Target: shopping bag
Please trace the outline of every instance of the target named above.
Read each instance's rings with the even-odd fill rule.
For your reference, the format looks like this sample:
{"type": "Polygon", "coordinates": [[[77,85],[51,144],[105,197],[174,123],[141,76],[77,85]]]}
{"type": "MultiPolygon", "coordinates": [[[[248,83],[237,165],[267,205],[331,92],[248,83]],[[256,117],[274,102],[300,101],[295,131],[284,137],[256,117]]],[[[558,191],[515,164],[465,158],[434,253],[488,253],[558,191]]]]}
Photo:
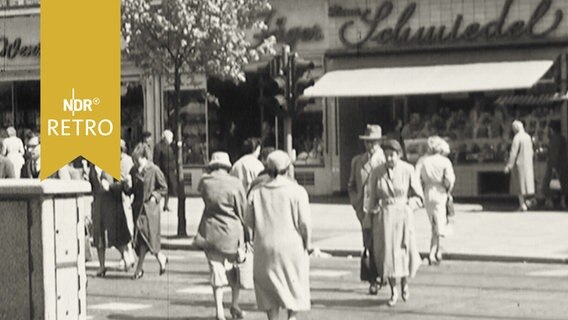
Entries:
{"type": "Polygon", "coordinates": [[[254,289],[253,272],[253,248],[250,242],[245,242],[244,245],[239,246],[237,257],[237,262],[236,266],[237,272],[238,282],[241,289],[254,289]]]}
{"type": "Polygon", "coordinates": [[[450,218],[455,216],[455,210],[454,206],[453,197],[450,195],[448,195],[448,198],[446,204],[446,215],[449,219],[450,218]]]}

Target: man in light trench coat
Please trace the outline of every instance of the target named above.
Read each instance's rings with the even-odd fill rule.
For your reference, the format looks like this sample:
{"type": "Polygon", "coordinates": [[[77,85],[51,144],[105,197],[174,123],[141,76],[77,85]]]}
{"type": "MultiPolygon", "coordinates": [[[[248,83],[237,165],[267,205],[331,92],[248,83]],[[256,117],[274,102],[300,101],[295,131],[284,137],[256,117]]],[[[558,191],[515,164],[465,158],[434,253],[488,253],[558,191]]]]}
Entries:
{"type": "Polygon", "coordinates": [[[363,242],[365,252],[363,258],[368,267],[368,274],[361,269],[361,280],[370,282],[369,293],[375,295],[379,289],[377,281],[377,271],[374,261],[372,234],[370,216],[366,214],[366,211],[369,198],[367,184],[368,179],[373,169],[384,163],[385,159],[384,153],[380,146],[380,141],[382,134],[382,130],[379,125],[371,124],[366,127],[365,135],[359,137],[364,143],[366,152],[358,155],[352,159],[350,176],[348,184],[348,189],[350,201],[356,213],[357,218],[361,224],[362,228],[363,242]]]}

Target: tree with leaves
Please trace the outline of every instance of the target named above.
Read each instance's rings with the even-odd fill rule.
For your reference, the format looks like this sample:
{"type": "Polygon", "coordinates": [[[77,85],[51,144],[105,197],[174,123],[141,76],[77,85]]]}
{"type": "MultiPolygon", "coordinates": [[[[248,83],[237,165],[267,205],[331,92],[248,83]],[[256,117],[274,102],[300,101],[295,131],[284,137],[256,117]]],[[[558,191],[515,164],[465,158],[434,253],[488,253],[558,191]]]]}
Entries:
{"type": "MultiPolygon", "coordinates": [[[[261,13],[271,10],[267,0],[122,0],[122,16],[121,31],[125,41],[127,58],[131,60],[148,74],[163,75],[173,80],[174,96],[174,121],[167,121],[177,123],[175,130],[178,141],[183,141],[180,117],[181,99],[181,83],[182,75],[203,74],[207,77],[244,81],[244,66],[250,62],[258,60],[261,56],[273,53],[275,39],[270,37],[255,47],[245,39],[245,30],[254,28],[266,29],[261,13]]],[[[178,236],[186,236],[185,199],[183,179],[182,152],[178,149],[178,236]]]]}

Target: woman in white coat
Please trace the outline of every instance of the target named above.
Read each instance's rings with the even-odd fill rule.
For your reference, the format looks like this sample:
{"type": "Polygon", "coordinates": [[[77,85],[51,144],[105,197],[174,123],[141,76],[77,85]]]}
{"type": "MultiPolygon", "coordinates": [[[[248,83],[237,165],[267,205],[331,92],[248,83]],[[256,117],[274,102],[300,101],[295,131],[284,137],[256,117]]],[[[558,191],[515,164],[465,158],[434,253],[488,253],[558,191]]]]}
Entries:
{"type": "Polygon", "coordinates": [[[428,154],[419,160],[416,168],[423,186],[425,199],[425,208],[430,221],[432,230],[429,257],[428,256],[429,264],[439,264],[442,259],[442,252],[439,239],[447,234],[447,227],[448,223],[446,206],[455,182],[455,175],[451,161],[447,157],[450,151],[448,143],[438,136],[432,136],[427,140],[428,150],[428,154]]]}
{"type": "Polygon", "coordinates": [[[253,270],[256,300],[259,309],[266,311],[269,320],[278,319],[279,309],[283,308],[288,310],[288,319],[295,319],[298,311],[310,310],[309,266],[309,252],[311,244],[311,222],[309,200],[305,189],[286,176],[291,164],[288,156],[285,152],[278,150],[273,152],[268,156],[267,163],[270,179],[263,183],[259,184],[250,191],[248,209],[245,219],[247,226],[253,231],[254,243],[254,257],[253,270]]]}
{"type": "Polygon", "coordinates": [[[515,120],[512,124],[512,128],[515,134],[513,139],[508,162],[505,168],[506,173],[512,172],[512,189],[518,196],[520,211],[525,211],[529,208],[526,199],[529,196],[534,195],[535,191],[534,171],[533,160],[534,151],[531,136],[525,132],[522,122],[515,120]]]}

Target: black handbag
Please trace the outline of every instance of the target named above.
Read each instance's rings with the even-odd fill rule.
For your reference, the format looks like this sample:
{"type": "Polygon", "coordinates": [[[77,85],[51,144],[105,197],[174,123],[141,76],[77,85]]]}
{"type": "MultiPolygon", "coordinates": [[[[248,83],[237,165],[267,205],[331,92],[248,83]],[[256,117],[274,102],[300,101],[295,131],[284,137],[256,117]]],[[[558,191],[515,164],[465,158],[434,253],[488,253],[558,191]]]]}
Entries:
{"type": "Polygon", "coordinates": [[[366,249],[365,248],[361,256],[360,269],[360,280],[363,281],[371,281],[374,273],[371,270],[370,256],[368,250],[366,249]]]}

